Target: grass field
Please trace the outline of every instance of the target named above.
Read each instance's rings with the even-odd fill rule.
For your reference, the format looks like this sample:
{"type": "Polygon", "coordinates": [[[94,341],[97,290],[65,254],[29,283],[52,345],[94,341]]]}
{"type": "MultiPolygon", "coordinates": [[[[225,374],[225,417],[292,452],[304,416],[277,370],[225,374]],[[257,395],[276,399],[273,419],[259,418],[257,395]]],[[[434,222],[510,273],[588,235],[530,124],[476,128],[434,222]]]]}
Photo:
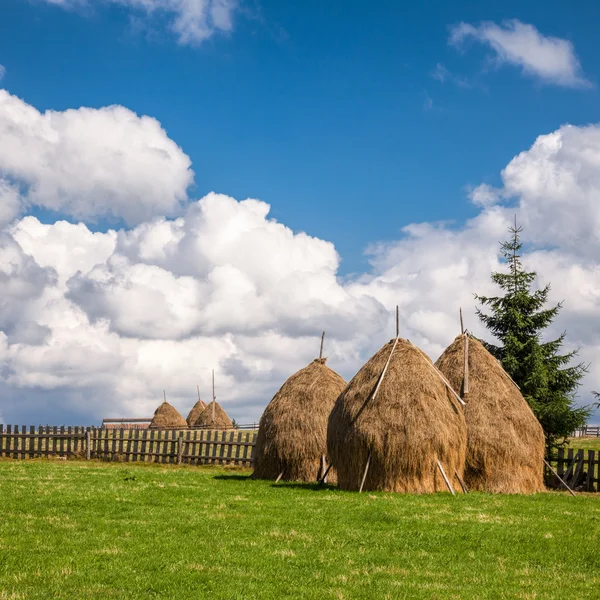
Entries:
{"type": "Polygon", "coordinates": [[[550,493],[527,497],[474,494],[452,497],[448,494],[424,496],[340,492],[335,489],[248,480],[248,472],[205,467],[105,464],[96,462],[22,461],[2,460],[0,466],[0,599],[212,598],[226,600],[300,598],[305,599],[490,598],[599,598],[600,578],[600,496],[550,493]]]}
{"type": "Polygon", "coordinates": [[[572,448],[576,450],[580,449],[589,450],[593,450],[600,451],[600,437],[590,437],[588,438],[570,438],[568,446],[565,448],[572,448]]]}

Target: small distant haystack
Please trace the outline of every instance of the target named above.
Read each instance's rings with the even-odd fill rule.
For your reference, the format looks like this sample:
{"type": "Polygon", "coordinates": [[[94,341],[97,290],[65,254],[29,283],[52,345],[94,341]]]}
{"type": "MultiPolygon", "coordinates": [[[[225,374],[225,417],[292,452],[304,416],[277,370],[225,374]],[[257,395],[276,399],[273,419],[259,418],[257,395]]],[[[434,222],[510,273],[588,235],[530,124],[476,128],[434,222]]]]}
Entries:
{"type": "Polygon", "coordinates": [[[468,379],[465,383],[465,335],[461,335],[444,351],[436,364],[456,390],[460,392],[466,402],[464,411],[467,428],[467,451],[465,469],[465,482],[468,488],[495,493],[533,493],[543,490],[543,464],[545,445],[543,430],[523,396],[499,363],[476,338],[468,337],[468,379]],[[468,385],[468,393],[463,392],[468,385]]]}
{"type": "Polygon", "coordinates": [[[231,428],[233,423],[221,406],[214,400],[212,400],[201,413],[193,426],[196,427],[210,428],[212,427],[222,429],[231,428]]]}
{"type": "Polygon", "coordinates": [[[172,405],[165,401],[156,409],[149,428],[156,429],[187,429],[188,427],[186,420],[183,417],[172,405]]]}
{"type": "Polygon", "coordinates": [[[206,404],[199,398],[195,405],[193,406],[188,415],[186,420],[189,427],[193,427],[197,421],[202,412],[206,409],[206,404]]]}
{"type": "MultiPolygon", "coordinates": [[[[325,365],[326,359],[320,358],[313,361],[307,366],[288,378],[266,408],[261,418],[257,438],[254,477],[262,479],[276,479],[282,473],[282,479],[292,481],[314,482],[321,472],[322,460],[326,454],[327,422],[335,401],[346,385],[343,378],[325,365]]],[[[335,481],[335,474],[331,469],[328,476],[330,482],[335,481]]]]}
{"type": "Polygon", "coordinates": [[[440,465],[454,489],[460,489],[456,474],[462,477],[466,445],[466,427],[462,409],[455,395],[444,382],[428,357],[407,340],[398,337],[382,347],[359,371],[338,398],[329,419],[327,445],[333,465],[336,469],[340,488],[346,490],[359,490],[366,470],[363,489],[397,492],[428,493],[448,490],[440,465]]]}

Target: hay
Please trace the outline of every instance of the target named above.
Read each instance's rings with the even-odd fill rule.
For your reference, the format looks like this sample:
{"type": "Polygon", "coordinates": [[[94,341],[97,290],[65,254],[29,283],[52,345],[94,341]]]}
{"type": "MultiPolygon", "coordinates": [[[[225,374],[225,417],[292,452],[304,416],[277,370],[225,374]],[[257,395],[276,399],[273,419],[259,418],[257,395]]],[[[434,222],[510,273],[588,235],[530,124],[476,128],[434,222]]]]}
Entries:
{"type": "Polygon", "coordinates": [[[168,402],[164,401],[156,410],[149,426],[149,428],[156,429],[187,429],[188,427],[187,422],[179,412],[171,405],[168,402]]]}
{"type": "MultiPolygon", "coordinates": [[[[322,456],[327,454],[326,443],[328,418],[337,398],[346,385],[343,378],[325,365],[325,359],[316,359],[307,366],[288,378],[266,408],[260,420],[256,448],[254,478],[265,479],[275,479],[283,472],[282,479],[292,481],[315,482],[320,473],[322,456]]],[[[335,482],[335,471],[329,470],[328,482],[335,482]]]]}
{"type": "Polygon", "coordinates": [[[189,413],[186,420],[189,427],[193,427],[198,419],[200,415],[206,408],[206,404],[202,400],[198,399],[196,403],[192,408],[189,413]]]}
{"type": "Polygon", "coordinates": [[[193,427],[214,428],[232,428],[232,421],[216,400],[212,400],[201,413],[195,423],[193,427]],[[214,421],[213,418],[213,403],[214,405],[214,421]]]}
{"type": "Polygon", "coordinates": [[[371,458],[363,490],[379,490],[397,492],[429,493],[448,489],[437,464],[438,459],[451,481],[455,481],[455,472],[462,476],[466,446],[466,427],[461,407],[431,365],[429,358],[407,340],[399,338],[376,396],[372,396],[396,340],[392,340],[381,348],[359,371],[338,398],[329,419],[327,445],[337,475],[340,489],[358,491],[369,454],[371,458]]]}
{"type": "MultiPolygon", "coordinates": [[[[469,489],[498,493],[531,493],[544,490],[543,477],[543,463],[545,446],[543,430],[524,398],[497,361],[476,338],[469,337],[468,367],[469,393],[463,397],[466,402],[464,411],[467,428],[467,449],[464,480],[469,489]]],[[[464,376],[464,336],[458,336],[435,363],[457,391],[462,392],[464,376]]]]}

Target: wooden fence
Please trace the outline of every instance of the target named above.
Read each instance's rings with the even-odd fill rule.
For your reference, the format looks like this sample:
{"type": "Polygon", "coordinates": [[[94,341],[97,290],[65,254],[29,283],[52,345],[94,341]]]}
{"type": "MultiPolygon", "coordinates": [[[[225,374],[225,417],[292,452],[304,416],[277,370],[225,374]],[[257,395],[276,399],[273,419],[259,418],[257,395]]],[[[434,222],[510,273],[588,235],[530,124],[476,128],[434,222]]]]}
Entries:
{"type": "Polygon", "coordinates": [[[571,437],[600,437],[600,425],[588,425],[576,430],[571,437]]]}
{"type": "MultiPolygon", "coordinates": [[[[73,457],[130,462],[153,462],[179,464],[232,464],[244,466],[252,466],[257,434],[253,431],[193,429],[189,430],[112,429],[89,427],[33,427],[0,425],[0,457],[22,459],[44,457],[73,457]]],[[[575,490],[600,492],[600,451],[566,449],[562,448],[545,457],[562,479],[575,490]]],[[[561,486],[555,475],[545,466],[545,477],[547,485],[554,487],[561,486]]]]}
{"type": "MultiPolygon", "coordinates": [[[[573,489],[581,491],[597,492],[600,491],[600,451],[588,450],[578,450],[561,448],[545,458],[551,465],[562,479],[573,489]]],[[[546,484],[553,487],[560,487],[560,483],[547,467],[545,467],[545,476],[546,484]]]]}
{"type": "Polygon", "coordinates": [[[131,462],[152,462],[186,464],[231,464],[249,466],[253,463],[256,432],[231,430],[185,430],[113,429],[86,427],[45,427],[0,425],[0,456],[21,459],[44,457],[73,457],[131,462]]]}

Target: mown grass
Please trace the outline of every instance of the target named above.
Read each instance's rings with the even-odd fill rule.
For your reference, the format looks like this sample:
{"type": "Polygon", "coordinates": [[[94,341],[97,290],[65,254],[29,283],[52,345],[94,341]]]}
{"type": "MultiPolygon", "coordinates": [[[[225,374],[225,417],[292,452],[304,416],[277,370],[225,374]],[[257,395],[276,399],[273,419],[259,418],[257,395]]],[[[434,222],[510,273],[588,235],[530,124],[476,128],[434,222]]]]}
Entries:
{"type": "Polygon", "coordinates": [[[204,467],[104,464],[98,462],[0,461],[0,599],[95,598],[267,599],[528,598],[597,598],[600,587],[600,496],[583,495],[573,498],[557,492],[528,497],[475,494],[453,497],[448,494],[412,496],[377,493],[345,493],[329,488],[248,480],[248,472],[204,467]]]}

